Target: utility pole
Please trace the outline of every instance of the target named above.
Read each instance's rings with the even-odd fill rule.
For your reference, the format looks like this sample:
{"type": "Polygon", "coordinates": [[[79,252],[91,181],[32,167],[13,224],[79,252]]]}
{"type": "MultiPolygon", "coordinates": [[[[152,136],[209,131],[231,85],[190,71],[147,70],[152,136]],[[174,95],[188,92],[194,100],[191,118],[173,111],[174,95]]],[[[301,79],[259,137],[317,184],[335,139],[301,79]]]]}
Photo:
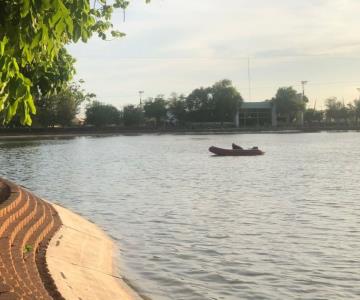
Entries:
{"type": "MultiPolygon", "coordinates": [[[[305,103],[305,85],[309,82],[304,80],[302,82],[301,80],[302,90],[302,102],[305,103]]],[[[301,111],[299,115],[299,120],[298,124],[301,126],[305,125],[304,124],[304,113],[301,111]]]]}
{"type": "Polygon", "coordinates": [[[144,92],[145,91],[139,91],[140,105],[140,109],[142,106],[142,96],[144,92]]]}
{"type": "Polygon", "coordinates": [[[302,100],[304,103],[305,95],[305,85],[309,82],[307,81],[301,81],[302,89],[302,100]]]}

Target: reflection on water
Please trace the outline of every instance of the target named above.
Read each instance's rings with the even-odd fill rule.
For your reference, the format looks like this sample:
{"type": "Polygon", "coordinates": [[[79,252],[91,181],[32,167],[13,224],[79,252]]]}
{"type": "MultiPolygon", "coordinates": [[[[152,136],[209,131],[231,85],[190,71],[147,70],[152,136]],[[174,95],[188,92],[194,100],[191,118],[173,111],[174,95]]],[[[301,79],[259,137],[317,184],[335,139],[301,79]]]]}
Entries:
{"type": "MultiPolygon", "coordinates": [[[[27,147],[28,148],[33,147],[37,147],[42,143],[39,141],[33,140],[29,142],[30,141],[19,140],[15,140],[17,141],[5,142],[0,142],[0,149],[3,149],[4,151],[9,150],[15,148],[23,148],[27,147]]],[[[11,155],[11,152],[6,153],[5,151],[4,154],[8,154],[11,155]]]]}
{"type": "Polygon", "coordinates": [[[125,136],[102,138],[77,138],[69,140],[53,140],[17,142],[0,141],[0,157],[1,175],[23,184],[44,197],[56,201],[85,215],[106,229],[121,246],[122,272],[141,292],[154,299],[355,299],[360,297],[360,208],[358,203],[360,168],[358,157],[360,150],[359,133],[316,133],[306,134],[177,136],[125,136]],[[206,149],[211,145],[230,146],[232,141],[246,147],[256,145],[266,151],[266,155],[258,157],[225,157],[213,159],[206,149]]]}

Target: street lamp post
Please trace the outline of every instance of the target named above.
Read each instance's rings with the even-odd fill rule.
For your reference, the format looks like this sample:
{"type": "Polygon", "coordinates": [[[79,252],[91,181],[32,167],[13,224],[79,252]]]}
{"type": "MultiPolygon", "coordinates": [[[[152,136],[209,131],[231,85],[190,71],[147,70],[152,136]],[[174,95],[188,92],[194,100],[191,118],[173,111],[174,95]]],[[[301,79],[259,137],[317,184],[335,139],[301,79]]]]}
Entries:
{"type": "Polygon", "coordinates": [[[139,91],[140,105],[141,108],[142,106],[142,96],[144,92],[145,91],[139,91]]]}
{"type": "MultiPolygon", "coordinates": [[[[305,81],[301,81],[302,89],[302,102],[305,103],[305,85],[309,82],[304,80],[305,81]]],[[[302,111],[300,114],[299,125],[303,126],[304,124],[304,114],[302,111]]]]}
{"type": "Polygon", "coordinates": [[[304,103],[305,93],[305,85],[309,82],[307,81],[301,81],[302,87],[302,100],[304,103]]]}

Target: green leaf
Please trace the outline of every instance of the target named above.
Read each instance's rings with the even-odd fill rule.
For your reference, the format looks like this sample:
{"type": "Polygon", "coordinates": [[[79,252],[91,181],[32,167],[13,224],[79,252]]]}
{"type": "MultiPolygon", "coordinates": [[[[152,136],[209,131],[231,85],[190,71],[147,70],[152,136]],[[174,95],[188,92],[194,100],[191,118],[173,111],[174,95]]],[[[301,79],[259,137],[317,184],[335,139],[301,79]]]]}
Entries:
{"type": "Polygon", "coordinates": [[[70,33],[72,33],[74,28],[73,21],[70,16],[69,16],[65,18],[65,22],[67,26],[67,31],[70,33]]]}
{"type": "Polygon", "coordinates": [[[34,104],[33,97],[32,99],[31,95],[28,96],[30,96],[27,101],[27,102],[29,106],[30,111],[32,114],[36,114],[36,108],[34,104]]]}
{"type": "Polygon", "coordinates": [[[19,67],[17,62],[15,58],[12,59],[12,64],[14,68],[14,70],[17,72],[15,73],[19,72],[19,67]]]}
{"type": "Polygon", "coordinates": [[[41,2],[41,6],[42,10],[47,10],[51,8],[51,5],[50,0],[42,0],[41,2]]]}
{"type": "Polygon", "coordinates": [[[18,79],[11,79],[9,83],[9,92],[12,97],[15,97],[16,93],[20,83],[20,80],[18,79]]]}
{"type": "Polygon", "coordinates": [[[47,27],[43,27],[41,41],[41,43],[47,45],[49,41],[48,29],[47,27]]]}
{"type": "Polygon", "coordinates": [[[38,31],[35,35],[32,41],[30,46],[32,50],[33,49],[34,49],[36,46],[37,48],[42,37],[42,33],[43,29],[42,29],[38,31]]]}
{"type": "Polygon", "coordinates": [[[4,94],[4,95],[0,97],[0,112],[2,109],[3,111],[4,105],[6,102],[8,98],[9,94],[8,93],[4,94]]]}
{"type": "Polygon", "coordinates": [[[56,12],[50,19],[49,22],[50,27],[52,28],[58,23],[62,16],[62,10],[61,12],[58,8],[56,12]]]}
{"type": "Polygon", "coordinates": [[[58,36],[60,36],[64,33],[66,24],[63,22],[58,22],[55,28],[55,30],[58,36]]]}
{"type": "Polygon", "coordinates": [[[0,43],[0,56],[3,56],[5,51],[5,47],[8,41],[8,39],[5,35],[3,39],[0,43]]]}
{"type": "Polygon", "coordinates": [[[81,27],[77,24],[76,23],[74,27],[73,38],[74,42],[76,42],[80,39],[81,35],[81,27]]]}
{"type": "Polygon", "coordinates": [[[6,64],[8,57],[2,56],[0,59],[0,71],[2,72],[6,72],[7,65],[6,64]]]}
{"type": "Polygon", "coordinates": [[[30,0],[22,0],[22,4],[20,10],[20,16],[23,18],[29,13],[30,9],[30,0]]]}
{"type": "Polygon", "coordinates": [[[26,114],[25,117],[24,123],[22,124],[29,126],[33,125],[32,124],[32,120],[30,116],[30,114],[26,114]]]}
{"type": "Polygon", "coordinates": [[[26,96],[27,92],[27,87],[23,84],[19,83],[18,87],[16,91],[16,98],[19,99],[24,98],[26,96]]]}
{"type": "Polygon", "coordinates": [[[87,42],[87,41],[89,37],[86,31],[82,31],[81,36],[81,38],[83,42],[87,42]]]}
{"type": "Polygon", "coordinates": [[[26,45],[23,49],[23,57],[22,66],[24,67],[26,64],[31,63],[34,57],[33,54],[31,50],[29,50],[29,45],[26,45]]]}
{"type": "Polygon", "coordinates": [[[6,123],[9,123],[15,115],[18,107],[19,101],[20,100],[15,100],[12,104],[8,106],[7,110],[6,119],[6,123]]]}
{"type": "Polygon", "coordinates": [[[114,37],[122,37],[126,36],[126,34],[122,32],[118,31],[113,31],[115,30],[111,31],[111,35],[114,37]]]}

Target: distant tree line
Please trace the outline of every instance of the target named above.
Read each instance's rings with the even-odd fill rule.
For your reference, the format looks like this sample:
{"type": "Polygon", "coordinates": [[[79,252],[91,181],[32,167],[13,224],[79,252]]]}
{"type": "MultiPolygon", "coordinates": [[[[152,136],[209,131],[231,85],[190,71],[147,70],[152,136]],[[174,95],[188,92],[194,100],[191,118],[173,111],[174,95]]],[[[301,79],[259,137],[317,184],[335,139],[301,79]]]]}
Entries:
{"type": "Polygon", "coordinates": [[[310,125],[317,124],[337,125],[358,126],[360,117],[360,99],[357,99],[350,103],[346,104],[342,101],[338,100],[336,97],[332,97],[325,100],[325,110],[317,110],[314,108],[310,108],[305,111],[305,122],[310,125]]]}
{"type": "Polygon", "coordinates": [[[335,97],[332,97],[325,100],[325,109],[317,110],[316,107],[312,108],[306,108],[306,106],[309,101],[307,96],[297,92],[296,90],[291,87],[283,87],[278,89],[276,95],[271,99],[266,101],[270,101],[276,105],[277,117],[281,124],[288,125],[295,124],[301,113],[303,114],[304,122],[307,125],[339,125],[358,126],[360,118],[360,99],[357,99],[350,103],[346,104],[335,97]]]}
{"type": "MultiPolygon", "coordinates": [[[[76,125],[82,125],[99,127],[112,126],[159,128],[166,127],[209,126],[214,123],[218,126],[234,126],[234,119],[243,102],[243,98],[239,92],[228,79],[221,80],[208,87],[200,87],[195,89],[187,95],[173,93],[168,97],[161,95],[148,99],[141,105],[126,105],[121,110],[110,104],[103,103],[96,100],[96,95],[85,91],[82,87],[83,81],[64,83],[56,88],[52,93],[44,92],[50,89],[49,83],[43,75],[38,81],[39,88],[35,98],[37,113],[33,118],[33,126],[46,128],[59,126],[64,127],[70,127],[76,125]],[[75,118],[80,113],[80,108],[85,106],[85,118],[75,118]]],[[[360,118],[360,99],[345,105],[344,101],[340,101],[336,98],[330,98],[325,101],[325,110],[319,110],[315,108],[306,108],[308,97],[298,92],[292,87],[280,87],[274,97],[265,101],[273,103],[276,107],[278,122],[280,126],[290,126],[298,124],[299,117],[304,119],[305,125],[313,126],[322,125],[339,125],[358,126],[360,118]]],[[[22,127],[20,117],[16,115],[6,127],[22,127]]],[[[63,57],[68,59],[65,52],[63,57]]],[[[69,65],[74,63],[69,60],[69,65]]],[[[60,61],[57,66],[61,67],[60,61]]]]}
{"type": "MultiPolygon", "coordinates": [[[[212,123],[218,123],[221,127],[227,122],[234,126],[234,120],[236,113],[241,107],[243,99],[239,91],[235,88],[230,80],[226,79],[214,83],[211,87],[202,87],[194,89],[188,96],[181,94],[172,93],[167,99],[162,94],[154,98],[148,98],[142,106],[128,105],[124,107],[121,111],[113,107],[111,114],[109,109],[110,105],[97,102],[90,103],[87,108],[85,123],[96,126],[120,125],[129,126],[139,126],[143,125],[156,128],[166,125],[178,126],[183,127],[189,124],[212,123]],[[104,118],[103,114],[106,109],[108,112],[108,118],[104,118]]],[[[308,98],[290,87],[279,88],[274,98],[268,100],[276,105],[279,119],[283,119],[285,124],[290,124],[296,121],[299,112],[304,112],[308,98]]]]}
{"type": "Polygon", "coordinates": [[[237,110],[243,101],[243,99],[230,80],[225,79],[215,83],[209,87],[201,87],[194,90],[187,96],[174,93],[168,98],[163,95],[159,95],[153,98],[148,98],[143,105],[126,105],[122,111],[111,105],[93,101],[87,106],[85,123],[90,125],[99,126],[119,125],[130,126],[140,126],[145,125],[149,127],[158,128],[164,126],[183,126],[189,122],[217,122],[222,125],[226,122],[233,122],[237,110]]]}

